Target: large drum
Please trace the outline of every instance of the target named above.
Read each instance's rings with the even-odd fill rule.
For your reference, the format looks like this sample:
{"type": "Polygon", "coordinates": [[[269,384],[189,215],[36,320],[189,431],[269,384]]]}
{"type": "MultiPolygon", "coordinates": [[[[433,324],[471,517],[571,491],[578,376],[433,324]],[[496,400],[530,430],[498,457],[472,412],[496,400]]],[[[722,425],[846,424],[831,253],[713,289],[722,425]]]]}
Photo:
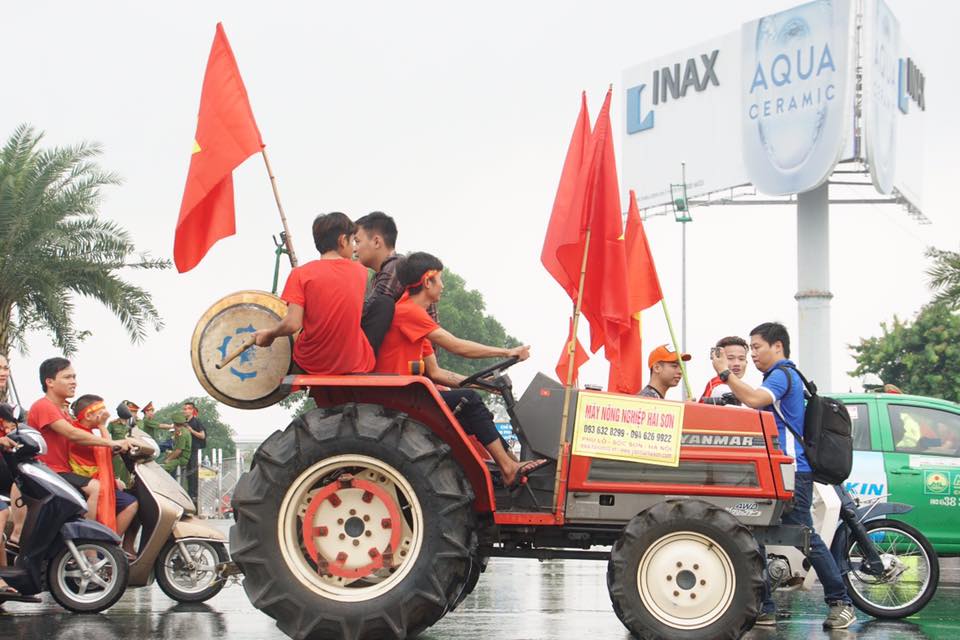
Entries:
{"type": "Polygon", "coordinates": [[[286,397],[281,385],[292,365],[293,337],[279,338],[268,348],[252,346],[228,363],[217,367],[255,331],[273,326],[286,315],[287,305],[280,298],[267,292],[250,290],[231,294],[214,303],[203,315],[196,326],[191,343],[193,369],[200,383],[212,397],[230,406],[243,409],[255,409],[272,405],[286,397]]]}

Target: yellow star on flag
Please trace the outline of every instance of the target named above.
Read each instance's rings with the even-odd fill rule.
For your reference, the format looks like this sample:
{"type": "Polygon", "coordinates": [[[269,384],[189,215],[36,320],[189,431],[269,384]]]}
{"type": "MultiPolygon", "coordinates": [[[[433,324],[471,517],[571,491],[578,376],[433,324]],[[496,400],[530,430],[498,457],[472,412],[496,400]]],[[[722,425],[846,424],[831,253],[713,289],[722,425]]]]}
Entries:
{"type": "Polygon", "coordinates": [[[193,143],[193,147],[192,154],[194,154],[201,151],[202,150],[196,140],[194,140],[193,143]]]}

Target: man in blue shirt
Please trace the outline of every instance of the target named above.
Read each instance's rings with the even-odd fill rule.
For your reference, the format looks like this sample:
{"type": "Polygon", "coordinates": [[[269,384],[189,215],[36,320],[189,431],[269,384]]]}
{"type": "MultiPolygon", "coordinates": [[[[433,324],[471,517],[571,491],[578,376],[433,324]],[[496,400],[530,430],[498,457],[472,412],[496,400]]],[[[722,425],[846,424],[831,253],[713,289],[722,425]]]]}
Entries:
{"type": "MultiPolygon", "coordinates": [[[[753,363],[764,376],[762,385],[755,389],[736,376],[732,376],[722,349],[713,350],[712,363],[719,376],[743,404],[756,409],[773,411],[778,429],[779,439],[784,445],[784,451],[795,459],[796,475],[793,510],[781,517],[783,524],[801,524],[813,530],[811,510],[813,476],[802,446],[792,432],[803,434],[805,409],[804,386],[790,359],[790,340],[786,329],[781,323],[764,323],[750,331],[750,346],[753,363]]],[[[825,599],[830,611],[822,626],[827,629],[839,629],[848,627],[856,620],[852,605],[834,558],[818,534],[812,530],[808,557],[823,586],[825,599]]],[[[775,606],[767,584],[761,615],[755,624],[763,626],[774,626],[777,620],[775,606]]]]}

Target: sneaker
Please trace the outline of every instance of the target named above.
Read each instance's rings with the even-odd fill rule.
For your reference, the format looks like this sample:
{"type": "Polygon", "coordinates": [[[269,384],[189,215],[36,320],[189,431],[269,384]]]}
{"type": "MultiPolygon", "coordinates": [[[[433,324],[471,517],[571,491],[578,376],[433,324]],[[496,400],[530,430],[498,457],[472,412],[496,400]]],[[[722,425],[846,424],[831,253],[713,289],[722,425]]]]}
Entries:
{"type": "Polygon", "coordinates": [[[762,612],[758,617],[755,622],[755,626],[762,626],[769,627],[776,626],[777,622],[777,615],[775,611],[770,611],[768,612],[762,612]]]}
{"type": "Polygon", "coordinates": [[[843,629],[848,627],[856,621],[856,618],[852,604],[841,602],[830,603],[829,609],[829,613],[823,624],[824,629],[843,629]]]}

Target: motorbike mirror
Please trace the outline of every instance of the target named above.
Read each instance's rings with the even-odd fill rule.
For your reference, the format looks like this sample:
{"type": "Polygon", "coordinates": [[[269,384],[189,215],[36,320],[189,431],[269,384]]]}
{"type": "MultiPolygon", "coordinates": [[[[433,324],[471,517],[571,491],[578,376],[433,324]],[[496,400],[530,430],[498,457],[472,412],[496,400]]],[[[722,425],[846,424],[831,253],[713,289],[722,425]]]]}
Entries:
{"type": "Polygon", "coordinates": [[[126,404],[122,402],[117,407],[117,416],[122,420],[128,420],[133,417],[133,416],[126,404]]]}

